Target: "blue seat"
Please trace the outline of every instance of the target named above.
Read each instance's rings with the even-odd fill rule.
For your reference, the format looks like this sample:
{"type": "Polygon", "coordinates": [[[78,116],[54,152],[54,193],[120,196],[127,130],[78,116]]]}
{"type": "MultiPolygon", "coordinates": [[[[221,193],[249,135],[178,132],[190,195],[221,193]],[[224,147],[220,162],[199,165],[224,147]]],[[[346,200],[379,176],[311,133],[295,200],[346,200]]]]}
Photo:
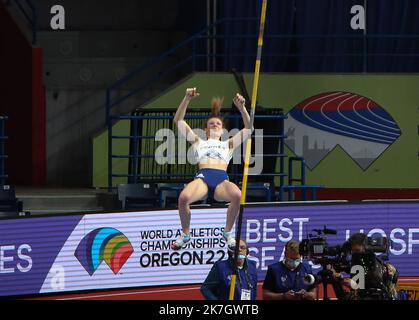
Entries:
{"type": "Polygon", "coordinates": [[[156,184],[141,183],[137,184],[122,184],[118,185],[118,199],[121,201],[122,209],[127,210],[132,210],[150,208],[160,207],[160,204],[158,196],[157,188],[156,184]]]}
{"type": "Polygon", "coordinates": [[[23,202],[18,200],[16,197],[14,187],[9,185],[1,185],[0,190],[0,212],[12,215],[16,215],[20,214],[23,210],[23,202]]]}
{"type": "Polygon", "coordinates": [[[185,184],[181,183],[158,183],[157,185],[160,204],[162,208],[172,207],[176,207],[178,203],[178,199],[181,193],[185,186],[185,184]]]}
{"type": "MultiPolygon", "coordinates": [[[[274,191],[273,187],[270,183],[264,182],[253,182],[251,183],[247,183],[246,200],[246,202],[271,202],[273,199],[274,191]]],[[[241,188],[243,183],[239,183],[239,187],[241,188]]]]}

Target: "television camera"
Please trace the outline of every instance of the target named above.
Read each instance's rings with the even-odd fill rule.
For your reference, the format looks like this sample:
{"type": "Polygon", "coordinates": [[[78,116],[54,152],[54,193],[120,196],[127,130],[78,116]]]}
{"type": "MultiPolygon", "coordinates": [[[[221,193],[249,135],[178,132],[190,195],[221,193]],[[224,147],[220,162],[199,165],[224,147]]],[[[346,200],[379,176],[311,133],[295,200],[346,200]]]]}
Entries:
{"type": "Polygon", "coordinates": [[[365,234],[361,247],[363,247],[362,252],[352,252],[352,244],[350,239],[341,245],[329,246],[327,239],[327,235],[336,235],[338,231],[331,229],[327,229],[325,225],[323,229],[314,229],[315,234],[309,234],[307,238],[301,241],[299,250],[301,255],[305,258],[311,260],[315,264],[322,266],[322,270],[316,275],[307,275],[306,280],[309,284],[316,284],[323,283],[324,299],[327,299],[327,285],[332,284],[338,299],[347,299],[348,295],[344,291],[340,283],[346,279],[354,286],[358,285],[351,278],[351,274],[355,276],[356,272],[352,272],[354,266],[361,266],[364,273],[364,287],[356,291],[357,295],[356,299],[368,300],[366,299],[385,300],[392,299],[397,294],[394,289],[397,281],[398,274],[389,269],[396,269],[387,263],[389,249],[390,245],[387,238],[382,236],[368,237],[365,234]],[[336,273],[340,273],[340,277],[336,278],[336,273]],[[381,254],[380,258],[375,254],[381,254]]]}

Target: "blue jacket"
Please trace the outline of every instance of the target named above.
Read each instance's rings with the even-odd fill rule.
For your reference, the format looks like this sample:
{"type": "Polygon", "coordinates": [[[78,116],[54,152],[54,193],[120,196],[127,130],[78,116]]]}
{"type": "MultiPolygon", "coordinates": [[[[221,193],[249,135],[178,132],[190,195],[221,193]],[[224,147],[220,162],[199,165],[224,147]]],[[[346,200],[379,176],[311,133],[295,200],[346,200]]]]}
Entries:
{"type": "Polygon", "coordinates": [[[285,293],[291,290],[296,292],[302,289],[309,290],[312,288],[304,284],[304,276],[307,274],[312,274],[312,269],[310,265],[306,262],[302,262],[296,269],[292,271],[286,267],[282,261],[268,266],[268,270],[266,276],[263,286],[263,288],[276,293],[285,293]]]}
{"type": "MultiPolygon", "coordinates": [[[[207,300],[228,300],[229,298],[233,261],[231,258],[225,260],[217,261],[213,266],[201,288],[201,292],[207,300]]],[[[247,289],[251,291],[251,300],[256,300],[257,294],[257,271],[255,262],[247,259],[243,268],[238,270],[236,281],[235,293],[234,300],[241,300],[241,289],[247,289]]]]}

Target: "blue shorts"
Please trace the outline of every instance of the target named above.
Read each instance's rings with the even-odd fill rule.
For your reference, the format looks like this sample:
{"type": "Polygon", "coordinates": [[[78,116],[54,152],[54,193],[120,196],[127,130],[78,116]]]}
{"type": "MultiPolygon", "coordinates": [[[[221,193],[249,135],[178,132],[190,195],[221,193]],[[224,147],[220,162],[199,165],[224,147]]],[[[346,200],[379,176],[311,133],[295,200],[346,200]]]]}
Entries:
{"type": "Polygon", "coordinates": [[[228,181],[229,179],[227,172],[223,170],[217,169],[201,169],[195,174],[195,179],[202,179],[206,184],[208,188],[208,197],[212,202],[214,198],[214,196],[215,188],[222,182],[226,180],[228,181]]]}

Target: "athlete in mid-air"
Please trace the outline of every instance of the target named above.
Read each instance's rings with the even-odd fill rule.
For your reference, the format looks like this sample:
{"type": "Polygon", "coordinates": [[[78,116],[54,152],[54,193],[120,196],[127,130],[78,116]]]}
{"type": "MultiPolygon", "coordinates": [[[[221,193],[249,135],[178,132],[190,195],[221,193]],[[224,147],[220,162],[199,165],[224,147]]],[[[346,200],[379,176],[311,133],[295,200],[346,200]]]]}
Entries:
{"type": "Polygon", "coordinates": [[[173,121],[177,124],[180,134],[188,140],[193,146],[199,169],[195,176],[194,180],[187,184],[181,193],[178,200],[179,213],[182,229],[182,233],[172,244],[172,249],[177,250],[185,247],[191,241],[190,228],[190,224],[191,214],[189,205],[194,202],[208,198],[218,201],[224,201],[229,203],[223,236],[227,243],[228,247],[233,248],[236,244],[235,238],[231,231],[235,222],[240,206],[241,191],[235,183],[230,182],[226,171],[233,154],[234,149],[250,137],[251,133],[250,126],[250,117],[245,107],[245,100],[240,94],[236,94],[232,101],[241,113],[245,127],[228,140],[221,141],[221,137],[223,133],[224,123],[223,119],[220,115],[223,99],[221,98],[213,98],[211,105],[211,114],[205,123],[206,141],[197,136],[184,119],[189,102],[199,94],[196,88],[187,88],[185,96],[179,106],[173,121]]]}

